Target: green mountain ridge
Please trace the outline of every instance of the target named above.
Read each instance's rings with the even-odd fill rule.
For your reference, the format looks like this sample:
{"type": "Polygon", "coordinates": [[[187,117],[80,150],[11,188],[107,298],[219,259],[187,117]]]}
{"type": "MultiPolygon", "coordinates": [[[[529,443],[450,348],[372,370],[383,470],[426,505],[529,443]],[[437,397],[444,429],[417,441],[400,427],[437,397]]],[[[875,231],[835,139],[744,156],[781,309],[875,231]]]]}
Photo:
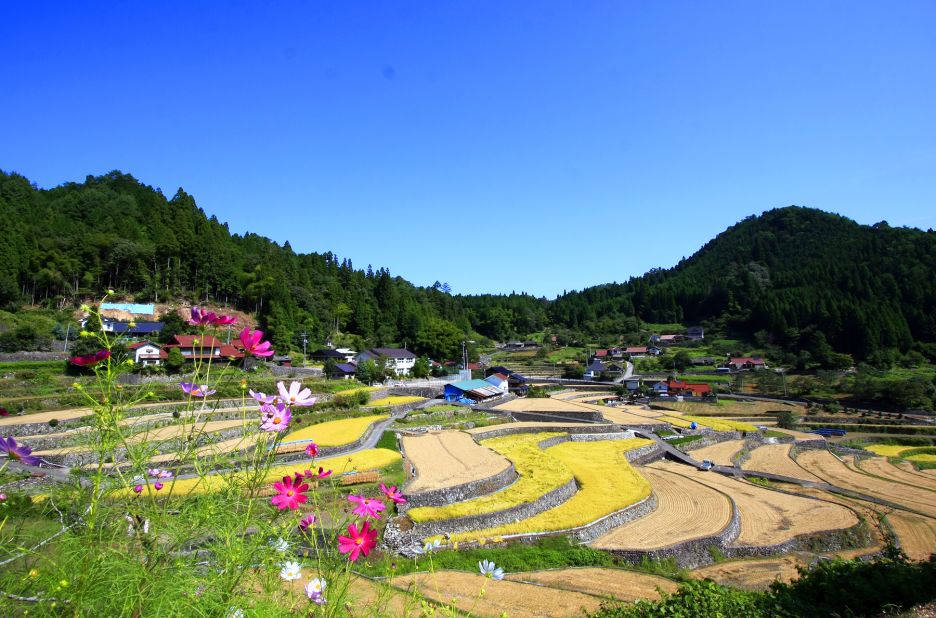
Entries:
{"type": "Polygon", "coordinates": [[[286,241],[282,245],[255,234],[238,235],[200,209],[192,196],[180,189],[170,198],[126,174],[114,172],[46,190],[37,188],[19,174],[0,174],[0,306],[73,303],[111,288],[138,302],[181,298],[222,303],[255,313],[278,347],[300,347],[299,334],[305,331],[314,345],[325,341],[336,330],[357,335],[359,345],[405,344],[438,358],[458,358],[462,339],[476,335],[501,340],[546,330],[569,333],[571,338],[617,338],[637,331],[640,322],[697,324],[767,340],[789,350],[806,349],[823,364],[835,350],[861,360],[883,349],[905,351],[936,342],[936,233],[885,225],[865,226],[838,215],[801,207],[780,208],[747,218],[727,229],[672,269],[656,269],[623,283],[595,286],[548,301],[525,294],[456,296],[445,293],[442,286],[418,287],[382,268],[361,270],[331,253],[296,254],[286,241]]]}

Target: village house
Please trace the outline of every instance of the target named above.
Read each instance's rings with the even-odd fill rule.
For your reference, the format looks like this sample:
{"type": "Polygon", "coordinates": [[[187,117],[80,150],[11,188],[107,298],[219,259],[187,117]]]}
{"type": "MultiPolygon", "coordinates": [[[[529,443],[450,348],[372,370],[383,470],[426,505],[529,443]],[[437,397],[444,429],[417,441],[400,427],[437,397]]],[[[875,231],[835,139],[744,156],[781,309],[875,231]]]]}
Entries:
{"type": "Polygon", "coordinates": [[[601,374],[607,370],[603,363],[599,360],[595,360],[584,370],[583,378],[587,380],[593,380],[598,378],[601,374]]]}
{"type": "Polygon", "coordinates": [[[390,348],[372,348],[359,353],[356,358],[357,364],[369,360],[386,359],[388,369],[392,369],[397,376],[409,375],[414,365],[417,358],[416,354],[406,349],[390,348]]]}
{"type": "Polygon", "coordinates": [[[168,353],[173,348],[178,348],[185,361],[236,360],[244,357],[244,353],[235,346],[225,343],[210,335],[201,336],[193,335],[175,335],[169,343],[165,344],[162,348],[168,353]]]}
{"type": "Polygon", "coordinates": [[[648,356],[648,348],[645,346],[633,346],[631,347],[627,347],[624,351],[628,358],[640,358],[648,356]]]}
{"type": "Polygon", "coordinates": [[[163,322],[153,321],[123,322],[114,319],[102,318],[102,329],[104,332],[131,337],[153,337],[159,334],[163,330],[163,322]]]}
{"type": "Polygon", "coordinates": [[[356,366],[349,363],[337,363],[329,377],[331,379],[343,379],[347,380],[353,378],[356,372],[356,366]]]}
{"type": "Polygon", "coordinates": [[[159,345],[148,341],[141,341],[129,345],[128,348],[133,353],[134,362],[143,366],[157,366],[167,359],[168,353],[162,349],[159,345]]]}
{"type": "Polygon", "coordinates": [[[468,380],[445,384],[443,396],[446,401],[451,401],[465,403],[471,405],[491,400],[505,394],[500,387],[491,382],[490,378],[482,380],[478,379],[468,380]]]}
{"type": "Polygon", "coordinates": [[[767,367],[763,359],[748,357],[732,357],[727,364],[729,368],[735,371],[756,370],[766,369],[767,367]]]}

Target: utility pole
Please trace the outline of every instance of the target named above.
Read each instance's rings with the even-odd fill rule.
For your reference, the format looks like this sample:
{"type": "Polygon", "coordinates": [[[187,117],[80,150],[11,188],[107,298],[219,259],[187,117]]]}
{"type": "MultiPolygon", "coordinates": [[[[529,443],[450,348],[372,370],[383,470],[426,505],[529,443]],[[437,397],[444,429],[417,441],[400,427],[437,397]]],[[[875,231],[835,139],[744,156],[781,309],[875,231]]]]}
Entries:
{"type": "Polygon", "coordinates": [[[303,345],[303,363],[305,366],[306,358],[306,348],[308,340],[308,338],[307,333],[304,331],[300,334],[302,339],[303,345]]]}
{"type": "Polygon", "coordinates": [[[64,352],[67,352],[68,340],[69,335],[70,331],[70,321],[67,325],[67,327],[65,339],[64,352]]]}

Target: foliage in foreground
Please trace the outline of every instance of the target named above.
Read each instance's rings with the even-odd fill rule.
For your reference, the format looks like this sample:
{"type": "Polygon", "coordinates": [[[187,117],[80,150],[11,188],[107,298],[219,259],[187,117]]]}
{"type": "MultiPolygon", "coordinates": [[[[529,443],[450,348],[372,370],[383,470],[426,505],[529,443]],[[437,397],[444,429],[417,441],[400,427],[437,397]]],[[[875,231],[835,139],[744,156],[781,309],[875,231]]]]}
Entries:
{"type": "Polygon", "coordinates": [[[905,609],[936,598],[936,555],[925,562],[911,562],[898,550],[889,547],[883,556],[871,562],[836,560],[820,562],[809,568],[799,568],[800,578],[790,583],[774,583],[768,591],[756,592],[734,589],[708,581],[691,581],[681,585],[678,591],[655,602],[640,602],[633,605],[605,604],[592,618],[652,618],[664,616],[676,618],[692,618],[712,616],[744,616],[748,618],[775,618],[823,616],[876,616],[886,610],[905,609]]]}

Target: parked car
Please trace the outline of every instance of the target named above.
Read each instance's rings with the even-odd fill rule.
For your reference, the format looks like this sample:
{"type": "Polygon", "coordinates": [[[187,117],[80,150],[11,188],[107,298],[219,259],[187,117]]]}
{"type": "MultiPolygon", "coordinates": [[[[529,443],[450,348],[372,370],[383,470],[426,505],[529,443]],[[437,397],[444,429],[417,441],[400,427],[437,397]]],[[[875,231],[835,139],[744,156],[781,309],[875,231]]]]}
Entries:
{"type": "Polygon", "coordinates": [[[704,471],[708,471],[712,469],[714,467],[714,463],[710,460],[704,460],[700,466],[700,470],[704,471]]]}

